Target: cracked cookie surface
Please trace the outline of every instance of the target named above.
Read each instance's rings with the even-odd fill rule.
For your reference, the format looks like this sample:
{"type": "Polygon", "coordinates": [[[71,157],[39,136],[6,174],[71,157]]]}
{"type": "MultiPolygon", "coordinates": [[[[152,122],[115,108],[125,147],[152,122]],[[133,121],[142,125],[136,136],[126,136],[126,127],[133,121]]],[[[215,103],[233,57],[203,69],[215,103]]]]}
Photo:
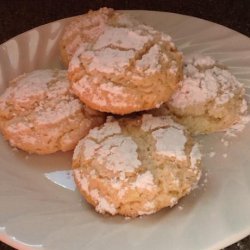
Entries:
{"type": "Polygon", "coordinates": [[[60,150],[65,151],[72,150],[80,139],[87,134],[90,129],[103,123],[105,119],[104,115],[85,106],[69,91],[69,83],[67,79],[67,72],[63,70],[37,70],[32,72],[22,75],[11,81],[9,86],[0,97],[0,128],[2,133],[12,146],[19,148],[30,153],[47,154],[55,152],[60,150]]]}
{"type": "Polygon", "coordinates": [[[118,114],[126,114],[138,111],[146,110],[158,107],[169,99],[178,86],[178,82],[182,77],[182,55],[177,50],[170,37],[147,26],[141,24],[133,27],[106,27],[105,32],[93,43],[86,43],[78,48],[70,62],[68,71],[72,90],[84,103],[96,110],[118,114]]]}
{"type": "Polygon", "coordinates": [[[94,11],[90,11],[87,13],[78,17],[76,17],[66,25],[60,43],[60,52],[63,63],[67,66],[73,55],[80,44],[87,42],[93,43],[104,31],[106,26],[120,27],[127,26],[125,27],[137,25],[138,21],[131,17],[121,12],[114,10],[110,8],[103,7],[98,10],[94,11]]]}
{"type": "Polygon", "coordinates": [[[117,120],[108,121],[101,127],[92,129],[86,137],[80,141],[75,149],[73,157],[73,172],[76,183],[80,191],[87,201],[94,206],[97,212],[102,213],[108,213],[112,215],[118,214],[131,217],[155,213],[162,208],[175,205],[180,198],[187,194],[196,186],[201,174],[200,165],[201,155],[198,146],[184,130],[182,126],[174,122],[170,117],[164,116],[155,117],[149,114],[141,116],[136,116],[132,118],[124,118],[117,120]]]}
{"type": "Polygon", "coordinates": [[[184,78],[181,84],[181,88],[175,92],[170,100],[166,105],[177,121],[185,126],[188,130],[194,134],[201,134],[224,130],[240,120],[243,115],[247,112],[247,103],[244,97],[245,91],[244,86],[222,65],[218,64],[215,60],[208,56],[197,55],[188,59],[184,68],[184,78]]]}

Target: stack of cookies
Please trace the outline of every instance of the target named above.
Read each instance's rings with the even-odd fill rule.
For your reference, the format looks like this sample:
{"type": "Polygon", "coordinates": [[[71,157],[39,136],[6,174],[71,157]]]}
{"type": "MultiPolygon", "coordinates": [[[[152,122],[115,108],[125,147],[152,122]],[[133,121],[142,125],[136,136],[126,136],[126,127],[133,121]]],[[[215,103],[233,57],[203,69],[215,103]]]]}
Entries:
{"type": "Polygon", "coordinates": [[[244,98],[244,87],[227,69],[209,56],[195,56],[183,60],[182,53],[178,51],[170,36],[145,25],[125,14],[104,7],[76,18],[66,26],[60,42],[61,58],[68,70],[37,70],[20,76],[13,80],[0,98],[0,130],[11,145],[31,153],[46,154],[74,149],[73,162],[73,172],[77,186],[84,197],[99,213],[118,214],[131,217],[154,213],[165,207],[171,207],[177,203],[179,199],[190,192],[197,184],[201,175],[201,154],[198,145],[191,135],[204,134],[224,130],[238,122],[247,111],[247,104],[244,98]]]}

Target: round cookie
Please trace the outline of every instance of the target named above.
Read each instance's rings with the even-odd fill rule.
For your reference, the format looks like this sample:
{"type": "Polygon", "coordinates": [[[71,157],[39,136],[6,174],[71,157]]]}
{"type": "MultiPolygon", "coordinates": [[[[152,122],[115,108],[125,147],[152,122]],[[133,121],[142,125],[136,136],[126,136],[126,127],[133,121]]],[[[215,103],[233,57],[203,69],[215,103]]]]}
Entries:
{"type": "Polygon", "coordinates": [[[223,66],[218,64],[215,60],[208,56],[203,56],[197,55],[187,60],[184,69],[184,78],[181,84],[181,88],[175,93],[167,104],[167,106],[172,114],[174,115],[174,119],[185,126],[192,134],[205,134],[226,129],[235,123],[240,120],[241,116],[245,114],[247,110],[247,103],[244,97],[245,90],[242,84],[238,82],[236,78],[223,66]]]}
{"type": "Polygon", "coordinates": [[[174,122],[170,117],[164,116],[155,117],[149,114],[132,118],[123,118],[119,120],[108,121],[101,127],[92,129],[86,137],[79,142],[75,149],[73,157],[73,172],[76,183],[80,191],[87,201],[94,206],[97,212],[114,215],[118,214],[131,217],[135,217],[141,215],[152,214],[165,207],[174,206],[180,198],[187,194],[196,186],[201,174],[200,166],[201,155],[198,146],[184,130],[182,126],[174,122]]]}
{"type": "Polygon", "coordinates": [[[47,154],[61,150],[66,151],[74,149],[79,140],[85,136],[91,128],[102,124],[105,119],[104,115],[85,106],[69,91],[69,83],[67,79],[67,72],[63,70],[37,70],[30,73],[22,75],[13,80],[5,91],[0,97],[0,129],[5,138],[9,141],[12,146],[19,148],[30,153],[47,154]]]}
{"type": "Polygon", "coordinates": [[[121,115],[144,110],[148,110],[159,106],[168,100],[178,86],[179,81],[182,79],[182,55],[177,50],[170,37],[148,26],[142,25],[138,25],[133,27],[106,27],[105,32],[99,36],[97,40],[93,43],[86,43],[78,48],[70,62],[68,71],[72,90],[80,99],[90,107],[97,110],[121,115]]]}
{"type": "Polygon", "coordinates": [[[136,25],[138,22],[133,18],[127,15],[109,8],[105,7],[95,11],[89,11],[88,13],[75,18],[65,26],[64,32],[61,39],[60,44],[60,48],[61,56],[63,63],[67,66],[69,62],[79,45],[83,43],[88,42],[92,43],[104,32],[106,25],[121,27],[126,26],[126,27],[136,25]]]}

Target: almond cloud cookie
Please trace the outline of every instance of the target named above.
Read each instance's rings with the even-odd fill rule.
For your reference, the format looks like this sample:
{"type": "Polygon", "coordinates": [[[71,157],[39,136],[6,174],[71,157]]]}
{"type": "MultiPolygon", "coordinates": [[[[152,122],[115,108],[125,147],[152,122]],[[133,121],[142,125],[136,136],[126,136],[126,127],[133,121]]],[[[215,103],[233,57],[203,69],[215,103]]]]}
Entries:
{"type": "Polygon", "coordinates": [[[93,43],[86,43],[78,48],[70,62],[68,71],[72,90],[85,104],[94,109],[115,114],[125,114],[159,107],[162,103],[167,101],[176,89],[182,76],[182,55],[177,50],[170,37],[148,26],[142,25],[138,25],[133,27],[106,27],[105,32],[99,36],[97,40],[93,43]]]}
{"type": "Polygon", "coordinates": [[[0,97],[0,129],[5,138],[9,141],[12,146],[19,148],[30,153],[47,154],[59,151],[66,151],[74,149],[79,140],[87,134],[90,129],[103,123],[105,119],[104,115],[85,106],[69,91],[69,83],[67,79],[67,72],[63,70],[37,70],[30,73],[22,75],[11,81],[9,86],[0,97]]]}
{"type": "Polygon", "coordinates": [[[204,134],[226,129],[240,120],[243,115],[247,112],[247,103],[244,97],[245,90],[243,86],[224,66],[220,65],[213,59],[207,56],[195,56],[187,60],[184,70],[184,78],[181,84],[181,88],[175,93],[167,104],[167,106],[172,114],[174,115],[174,119],[185,126],[188,130],[194,134],[204,134]]]}
{"type": "Polygon", "coordinates": [[[70,22],[66,26],[60,42],[60,48],[61,56],[63,63],[67,66],[69,62],[79,45],[83,43],[88,42],[93,43],[104,31],[107,25],[116,27],[131,26],[138,24],[138,21],[131,17],[127,15],[109,8],[104,7],[96,11],[89,11],[88,13],[75,18],[70,22]]]}
{"type": "Polygon", "coordinates": [[[170,117],[164,116],[155,117],[149,114],[132,118],[123,118],[119,120],[114,120],[106,122],[103,126],[92,129],[86,137],[80,141],[75,149],[73,157],[73,172],[76,183],[80,191],[87,201],[94,206],[96,211],[100,213],[107,213],[113,215],[119,214],[125,216],[134,217],[142,215],[152,214],[165,207],[171,207],[175,205],[179,199],[190,192],[197,184],[200,178],[201,174],[200,166],[201,156],[198,146],[185,131],[182,126],[174,122],[170,117]]]}

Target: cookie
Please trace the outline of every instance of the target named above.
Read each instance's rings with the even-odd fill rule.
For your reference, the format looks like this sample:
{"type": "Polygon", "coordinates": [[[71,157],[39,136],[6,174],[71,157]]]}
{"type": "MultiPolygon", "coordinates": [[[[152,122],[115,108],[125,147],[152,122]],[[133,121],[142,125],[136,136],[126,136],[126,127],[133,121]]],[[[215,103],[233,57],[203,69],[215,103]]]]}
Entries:
{"type": "Polygon", "coordinates": [[[12,146],[19,148],[30,153],[47,154],[59,151],[66,151],[74,149],[79,140],[85,136],[91,128],[102,124],[105,118],[104,115],[85,106],[69,91],[69,83],[67,79],[67,72],[63,70],[37,70],[30,73],[22,75],[13,80],[5,91],[0,97],[0,129],[5,138],[9,141],[12,146]]]}
{"type": "Polygon", "coordinates": [[[182,55],[177,50],[170,37],[148,26],[142,25],[138,25],[133,27],[106,27],[105,32],[93,43],[86,43],[78,48],[70,62],[68,72],[72,90],[85,104],[92,108],[100,111],[123,115],[138,111],[147,110],[158,107],[169,99],[178,86],[178,84],[182,77],[182,55]]]}
{"type": "Polygon", "coordinates": [[[167,104],[167,106],[172,114],[174,115],[174,119],[185,126],[192,134],[205,134],[226,129],[231,126],[239,120],[241,116],[245,114],[247,110],[247,104],[244,95],[245,91],[243,85],[227,70],[225,66],[219,64],[213,59],[211,57],[198,55],[188,59],[184,68],[184,77],[181,88],[175,93],[167,104]]]}
{"type": "Polygon", "coordinates": [[[60,41],[60,52],[63,63],[67,66],[69,62],[79,45],[83,43],[88,42],[93,43],[104,31],[106,25],[115,26],[115,27],[132,26],[138,23],[135,19],[127,15],[109,8],[105,7],[95,11],[89,11],[88,13],[75,18],[71,21],[65,26],[64,32],[60,41]]]}
{"type": "Polygon", "coordinates": [[[101,127],[92,129],[86,137],[80,141],[75,149],[73,157],[73,172],[76,183],[80,191],[87,201],[94,206],[96,211],[100,213],[107,213],[113,215],[119,214],[125,216],[134,217],[154,213],[165,207],[171,207],[175,205],[180,198],[187,194],[196,186],[201,174],[200,165],[201,155],[198,146],[185,131],[182,126],[174,122],[170,117],[164,116],[155,117],[149,114],[143,114],[145,115],[132,118],[124,118],[117,120],[108,121],[101,127]]]}

